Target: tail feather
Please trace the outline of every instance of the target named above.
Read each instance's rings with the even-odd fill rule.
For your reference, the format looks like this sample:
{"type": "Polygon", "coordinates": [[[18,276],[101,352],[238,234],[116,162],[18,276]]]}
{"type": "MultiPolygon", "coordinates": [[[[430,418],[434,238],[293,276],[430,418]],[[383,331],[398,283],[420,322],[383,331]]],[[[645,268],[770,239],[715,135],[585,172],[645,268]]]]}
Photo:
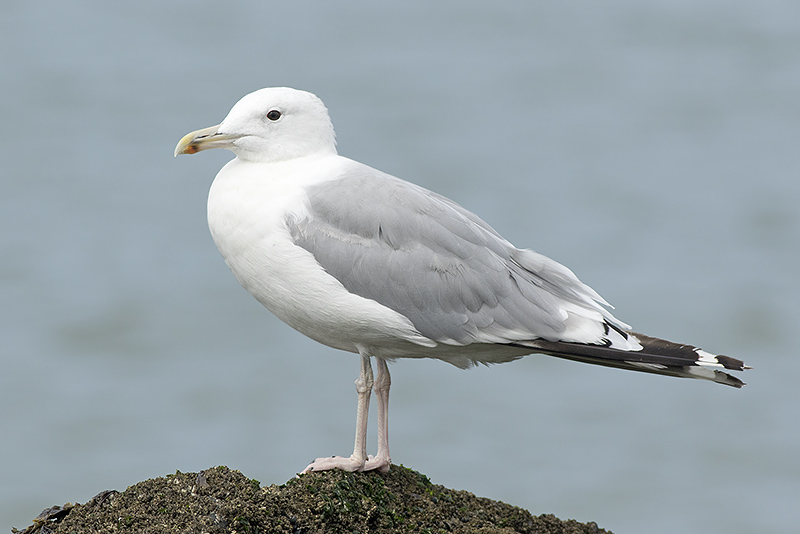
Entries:
{"type": "Polygon", "coordinates": [[[674,343],[665,340],[614,328],[625,340],[641,346],[639,350],[626,350],[618,348],[610,341],[602,345],[585,344],[571,342],[551,341],[540,339],[516,343],[514,345],[527,347],[542,353],[565,359],[604,366],[678,377],[704,379],[738,388],[746,384],[738,378],[719,369],[741,371],[750,368],[740,360],[726,356],[712,354],[690,345],[674,343]]]}

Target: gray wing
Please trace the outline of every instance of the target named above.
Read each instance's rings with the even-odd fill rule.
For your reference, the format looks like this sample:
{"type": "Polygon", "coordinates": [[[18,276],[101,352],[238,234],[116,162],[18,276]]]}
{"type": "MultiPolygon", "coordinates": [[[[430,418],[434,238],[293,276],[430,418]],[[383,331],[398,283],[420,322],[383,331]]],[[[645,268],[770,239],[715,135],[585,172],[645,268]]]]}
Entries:
{"type": "Polygon", "coordinates": [[[286,222],[296,244],[312,253],[321,266],[350,292],[375,301],[406,316],[422,334],[436,341],[464,345],[471,343],[503,343],[540,338],[558,341],[566,326],[565,305],[578,306],[599,316],[615,321],[599,303],[606,304],[594,291],[579,281],[569,269],[533,251],[516,249],[478,217],[446,198],[358,163],[342,178],[307,188],[310,216],[286,222]]]}

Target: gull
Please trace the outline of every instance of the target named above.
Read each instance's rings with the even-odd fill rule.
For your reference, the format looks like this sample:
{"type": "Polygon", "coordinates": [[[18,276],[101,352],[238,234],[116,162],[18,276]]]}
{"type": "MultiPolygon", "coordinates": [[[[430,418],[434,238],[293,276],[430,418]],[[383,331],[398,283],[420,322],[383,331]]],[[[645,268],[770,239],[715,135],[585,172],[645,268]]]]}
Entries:
{"type": "Polygon", "coordinates": [[[356,383],[357,401],[355,447],[350,457],[331,456],[315,459],[302,473],[339,468],[348,471],[389,471],[388,406],[391,379],[386,362],[401,358],[435,358],[460,367],[508,362],[536,353],[593,364],[671,376],[703,379],[739,388],[745,383],[722,370],[745,370],[743,361],[633,332],[608,311],[609,304],[565,266],[531,250],[517,248],[476,215],[441,195],[339,155],[327,108],[315,94],[289,88],[265,88],[247,95],[237,102],[219,125],[191,132],[179,141],[174,156],[216,148],[228,149],[236,155],[215,177],[208,197],[208,224],[215,244],[238,282],[274,315],[298,331],[327,346],[359,354],[361,366],[356,383]],[[369,398],[373,389],[377,400],[378,453],[367,456],[366,444],[369,398]],[[374,376],[370,359],[374,358],[377,370],[374,376]]]}

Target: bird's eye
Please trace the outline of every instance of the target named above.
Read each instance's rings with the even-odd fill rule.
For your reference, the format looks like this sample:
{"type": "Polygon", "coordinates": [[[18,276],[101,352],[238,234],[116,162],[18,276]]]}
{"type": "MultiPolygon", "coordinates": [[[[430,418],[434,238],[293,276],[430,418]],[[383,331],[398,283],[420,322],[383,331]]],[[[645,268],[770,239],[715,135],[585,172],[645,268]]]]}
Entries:
{"type": "Polygon", "coordinates": [[[281,116],[282,115],[280,111],[274,109],[269,111],[266,115],[269,120],[273,121],[277,121],[281,116]]]}

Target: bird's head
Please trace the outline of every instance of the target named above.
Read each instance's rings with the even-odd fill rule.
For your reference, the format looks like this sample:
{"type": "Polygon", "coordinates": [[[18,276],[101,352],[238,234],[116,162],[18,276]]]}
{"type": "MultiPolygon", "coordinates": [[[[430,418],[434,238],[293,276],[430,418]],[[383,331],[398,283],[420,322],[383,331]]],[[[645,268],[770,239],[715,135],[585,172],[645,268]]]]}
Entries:
{"type": "Polygon", "coordinates": [[[274,162],[321,153],[335,153],[335,135],[327,110],[321,100],[311,93],[289,88],[265,88],[246,95],[234,105],[224,120],[219,125],[192,132],[184,136],[175,148],[175,156],[182,154],[192,154],[206,149],[223,148],[233,151],[241,160],[259,162],[274,162]]]}

